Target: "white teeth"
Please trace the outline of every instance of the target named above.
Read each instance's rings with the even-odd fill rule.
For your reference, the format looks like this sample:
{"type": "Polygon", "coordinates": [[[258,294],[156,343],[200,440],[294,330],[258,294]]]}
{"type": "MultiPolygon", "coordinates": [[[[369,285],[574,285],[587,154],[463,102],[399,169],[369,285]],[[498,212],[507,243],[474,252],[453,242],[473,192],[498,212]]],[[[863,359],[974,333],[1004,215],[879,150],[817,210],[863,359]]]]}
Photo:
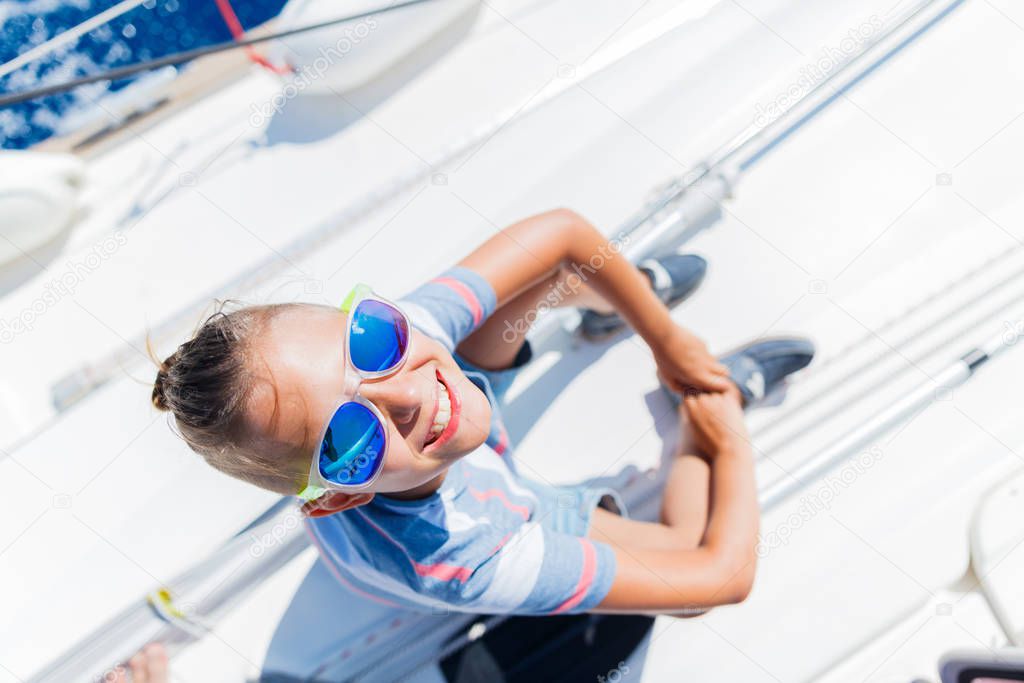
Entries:
{"type": "Polygon", "coordinates": [[[430,436],[436,436],[443,432],[448,425],[451,415],[451,407],[450,398],[447,389],[442,383],[438,382],[438,409],[430,429],[430,436]]]}

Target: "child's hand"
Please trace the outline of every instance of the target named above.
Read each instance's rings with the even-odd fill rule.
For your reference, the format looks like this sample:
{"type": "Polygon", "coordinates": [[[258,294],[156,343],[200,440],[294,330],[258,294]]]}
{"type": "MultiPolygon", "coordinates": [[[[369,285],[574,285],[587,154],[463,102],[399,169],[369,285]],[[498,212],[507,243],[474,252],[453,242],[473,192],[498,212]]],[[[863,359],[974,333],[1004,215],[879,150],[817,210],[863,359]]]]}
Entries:
{"type": "Polygon", "coordinates": [[[712,459],[723,453],[738,453],[749,452],[749,437],[744,423],[741,403],[737,390],[720,393],[689,394],[684,397],[680,411],[680,416],[697,450],[705,456],[712,459]]]}
{"type": "Polygon", "coordinates": [[[673,326],[671,334],[657,348],[653,349],[660,376],[669,388],[679,393],[683,393],[689,390],[721,392],[728,390],[731,386],[727,368],[716,359],[708,350],[705,344],[697,337],[677,326],[673,326]]]}

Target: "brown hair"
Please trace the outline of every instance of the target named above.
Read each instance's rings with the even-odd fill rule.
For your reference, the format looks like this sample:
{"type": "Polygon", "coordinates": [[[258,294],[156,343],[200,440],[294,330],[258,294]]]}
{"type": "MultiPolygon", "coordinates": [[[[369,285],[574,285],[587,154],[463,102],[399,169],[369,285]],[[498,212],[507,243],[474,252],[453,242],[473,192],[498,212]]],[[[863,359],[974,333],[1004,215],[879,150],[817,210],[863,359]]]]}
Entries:
{"type": "Polygon", "coordinates": [[[275,315],[296,304],[282,304],[244,307],[228,312],[224,309],[235,302],[221,302],[217,311],[205,320],[190,339],[182,344],[159,365],[152,393],[152,403],[158,409],[173,414],[176,430],[183,440],[212,466],[228,475],[283,494],[296,493],[296,483],[281,460],[247,447],[241,419],[257,378],[252,371],[255,361],[252,342],[275,315]]]}

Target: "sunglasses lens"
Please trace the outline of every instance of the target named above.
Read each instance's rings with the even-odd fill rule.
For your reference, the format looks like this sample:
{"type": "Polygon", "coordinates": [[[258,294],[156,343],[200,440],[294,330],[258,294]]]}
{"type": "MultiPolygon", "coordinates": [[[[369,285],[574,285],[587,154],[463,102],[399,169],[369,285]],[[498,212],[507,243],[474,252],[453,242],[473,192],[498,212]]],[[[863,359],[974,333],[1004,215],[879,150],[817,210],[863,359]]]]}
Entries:
{"type": "Polygon", "coordinates": [[[333,483],[351,485],[365,484],[377,473],[383,460],[385,443],[384,427],[373,412],[359,403],[349,402],[339,407],[332,418],[320,447],[319,468],[321,476],[333,483]]]}
{"type": "Polygon", "coordinates": [[[391,305],[372,299],[361,301],[352,314],[349,329],[350,356],[355,367],[364,372],[383,372],[396,366],[404,355],[409,343],[409,331],[407,321],[403,314],[391,305]]]}

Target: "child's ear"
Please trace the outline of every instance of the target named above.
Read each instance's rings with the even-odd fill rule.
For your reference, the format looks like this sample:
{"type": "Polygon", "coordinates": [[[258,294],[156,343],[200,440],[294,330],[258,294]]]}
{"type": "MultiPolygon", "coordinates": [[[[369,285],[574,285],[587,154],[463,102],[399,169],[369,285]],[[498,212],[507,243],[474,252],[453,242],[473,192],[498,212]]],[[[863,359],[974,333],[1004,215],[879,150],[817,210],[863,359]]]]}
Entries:
{"type": "Polygon", "coordinates": [[[303,514],[309,517],[324,517],[368,503],[373,499],[375,493],[358,493],[352,494],[336,491],[330,491],[315,500],[304,503],[301,508],[303,514]]]}

